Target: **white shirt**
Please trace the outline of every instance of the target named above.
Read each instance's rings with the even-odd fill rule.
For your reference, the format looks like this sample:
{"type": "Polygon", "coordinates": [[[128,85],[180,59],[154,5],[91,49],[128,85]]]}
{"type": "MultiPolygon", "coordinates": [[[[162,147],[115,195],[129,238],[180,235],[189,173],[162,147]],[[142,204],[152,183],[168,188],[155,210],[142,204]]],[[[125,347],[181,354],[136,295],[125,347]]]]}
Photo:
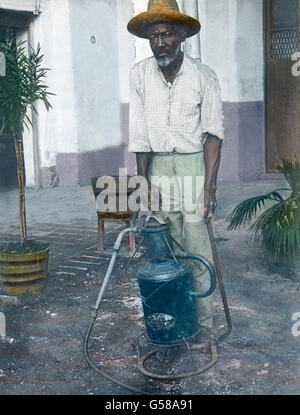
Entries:
{"type": "Polygon", "coordinates": [[[173,84],[167,82],[155,58],[149,58],[138,63],[133,67],[130,73],[130,105],[129,152],[167,152],[190,153],[203,151],[203,146],[207,133],[216,136],[220,139],[224,138],[222,105],[219,82],[215,73],[207,66],[185,54],[182,64],[173,84]]]}

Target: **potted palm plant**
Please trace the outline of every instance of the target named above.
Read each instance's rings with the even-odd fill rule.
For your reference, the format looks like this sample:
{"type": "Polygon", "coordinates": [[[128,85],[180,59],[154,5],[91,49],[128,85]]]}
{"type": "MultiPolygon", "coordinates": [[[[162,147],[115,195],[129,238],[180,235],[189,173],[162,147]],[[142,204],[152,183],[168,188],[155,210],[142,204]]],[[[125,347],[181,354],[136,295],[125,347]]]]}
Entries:
{"type": "Polygon", "coordinates": [[[28,282],[39,282],[47,277],[49,247],[44,244],[28,240],[27,235],[25,200],[25,173],[23,139],[24,126],[29,129],[32,123],[27,113],[30,107],[36,112],[35,103],[39,101],[43,102],[48,111],[51,107],[48,98],[48,88],[44,82],[48,69],[42,67],[43,57],[40,47],[35,50],[27,48],[26,42],[7,41],[0,43],[0,51],[5,57],[5,75],[0,77],[0,135],[5,132],[11,136],[14,142],[17,159],[18,195],[19,205],[20,242],[12,243],[0,248],[0,281],[2,290],[15,294],[31,291],[40,284],[28,286],[28,282]]]}
{"type": "Polygon", "coordinates": [[[277,168],[285,177],[290,187],[286,189],[277,189],[267,194],[257,196],[246,200],[238,204],[227,219],[229,223],[228,230],[235,230],[245,225],[250,225],[249,230],[256,241],[260,241],[262,245],[269,253],[274,264],[281,265],[293,265],[299,259],[300,247],[300,164],[295,154],[289,159],[281,159],[277,168]],[[266,202],[271,203],[271,206],[266,207],[266,202]],[[288,196],[282,196],[287,192],[289,192],[288,196]],[[258,212],[261,213],[257,219],[258,212]]]}

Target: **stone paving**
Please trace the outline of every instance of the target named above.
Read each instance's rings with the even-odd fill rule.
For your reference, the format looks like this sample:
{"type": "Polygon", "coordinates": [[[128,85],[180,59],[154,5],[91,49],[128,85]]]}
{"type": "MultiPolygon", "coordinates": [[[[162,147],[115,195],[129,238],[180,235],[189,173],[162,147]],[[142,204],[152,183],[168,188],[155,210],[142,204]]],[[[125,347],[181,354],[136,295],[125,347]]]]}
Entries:
{"type": "MultiPolygon", "coordinates": [[[[107,249],[100,256],[98,248],[98,235],[96,226],[90,226],[79,224],[70,225],[45,223],[40,223],[35,225],[31,225],[28,235],[29,239],[35,239],[36,241],[50,244],[51,252],[51,260],[49,268],[50,272],[55,272],[59,275],[77,275],[77,273],[82,271],[87,272],[91,266],[101,265],[103,258],[107,259],[112,250],[111,248],[113,244],[112,237],[113,232],[125,227],[122,225],[109,229],[110,224],[106,224],[105,238],[107,249]]],[[[18,236],[18,227],[12,225],[7,228],[7,232],[0,232],[0,244],[17,240],[18,236]]],[[[121,254],[123,253],[124,249],[122,249],[121,254]]]]}
{"type": "MultiPolygon", "coordinates": [[[[143,255],[132,262],[126,275],[124,269],[129,259],[128,241],[124,242],[112,279],[101,306],[101,311],[91,337],[90,349],[93,360],[115,379],[151,394],[197,395],[300,394],[300,371],[299,338],[292,335],[292,313],[300,312],[299,275],[280,269],[273,269],[260,247],[252,244],[246,230],[230,233],[226,231],[225,219],[237,202],[253,195],[283,186],[281,181],[266,180],[261,182],[242,184],[221,184],[219,192],[219,207],[214,226],[217,245],[233,322],[233,334],[218,347],[219,361],[214,367],[202,375],[181,380],[163,381],[146,378],[137,369],[137,339],[144,330],[144,325],[136,278],[136,270],[143,260],[143,255]]],[[[27,213],[29,238],[51,243],[51,253],[47,283],[41,292],[19,297],[17,302],[0,302],[0,310],[6,317],[6,341],[0,341],[0,395],[29,394],[79,395],[91,394],[106,395],[133,394],[126,389],[118,387],[99,376],[86,364],[82,352],[83,337],[90,321],[90,315],[108,265],[113,244],[123,225],[111,223],[106,224],[106,251],[100,255],[98,251],[96,217],[93,196],[89,187],[69,189],[27,189],[27,213]]],[[[16,192],[0,193],[0,243],[18,239],[16,192]]],[[[207,349],[192,346],[193,365],[207,360],[207,349]]],[[[217,326],[225,325],[219,292],[214,299],[217,315],[217,326]]],[[[173,362],[170,368],[170,373],[179,363],[173,362]]],[[[142,337],[141,347],[147,346],[142,337]]]]}

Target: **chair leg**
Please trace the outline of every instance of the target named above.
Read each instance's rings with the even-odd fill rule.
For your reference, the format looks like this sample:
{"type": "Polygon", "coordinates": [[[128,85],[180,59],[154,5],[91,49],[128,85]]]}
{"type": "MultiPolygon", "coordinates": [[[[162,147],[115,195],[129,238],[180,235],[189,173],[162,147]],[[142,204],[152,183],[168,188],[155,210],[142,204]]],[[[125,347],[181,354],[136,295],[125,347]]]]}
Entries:
{"type": "MultiPolygon", "coordinates": [[[[135,251],[136,247],[135,242],[135,237],[134,233],[131,232],[129,235],[129,241],[131,254],[132,256],[135,251]]],[[[131,221],[130,224],[131,227],[133,225],[131,221]]]]}
{"type": "MultiPolygon", "coordinates": [[[[134,247],[133,234],[131,233],[129,233],[129,245],[131,253],[132,255],[134,251],[135,250],[134,247]]],[[[126,227],[128,228],[132,226],[132,225],[131,221],[126,220],[125,223],[126,223],[126,227]]]]}
{"type": "Polygon", "coordinates": [[[99,215],[98,220],[98,226],[99,244],[99,251],[102,252],[104,251],[104,221],[99,215]]]}

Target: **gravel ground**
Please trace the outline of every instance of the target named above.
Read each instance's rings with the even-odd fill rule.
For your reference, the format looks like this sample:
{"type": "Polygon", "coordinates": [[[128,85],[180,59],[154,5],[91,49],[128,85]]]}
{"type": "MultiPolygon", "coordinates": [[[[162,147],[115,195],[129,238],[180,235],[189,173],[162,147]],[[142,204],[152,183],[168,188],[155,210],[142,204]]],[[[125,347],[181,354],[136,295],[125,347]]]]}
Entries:
{"type": "MultiPolygon", "coordinates": [[[[115,379],[150,394],[171,395],[275,395],[300,394],[300,337],[293,336],[293,315],[300,312],[300,277],[298,269],[275,268],[260,247],[252,243],[246,230],[227,233],[225,219],[237,203],[247,197],[284,186],[281,180],[265,180],[253,183],[224,183],[219,186],[219,206],[214,225],[217,247],[233,323],[233,334],[217,347],[219,358],[216,365],[204,374],[180,380],[162,381],[146,377],[137,370],[137,340],[140,335],[140,347],[142,352],[150,347],[143,333],[144,324],[135,272],[144,260],[143,254],[132,262],[126,275],[124,269],[129,257],[127,241],[123,246],[91,337],[90,351],[93,361],[115,379]]],[[[29,235],[41,241],[51,241],[51,253],[47,283],[40,292],[16,297],[0,290],[0,311],[6,316],[6,338],[0,341],[0,395],[113,395],[136,394],[104,379],[92,370],[85,362],[82,351],[83,338],[90,321],[90,316],[109,262],[112,246],[121,228],[112,222],[107,225],[106,250],[104,254],[97,254],[97,235],[95,206],[90,186],[77,188],[27,189],[27,216],[29,235]]],[[[15,191],[0,193],[0,242],[17,239],[17,195],[15,191]]],[[[183,368],[193,370],[209,360],[209,350],[205,344],[191,344],[191,351],[182,346],[180,355],[169,361],[163,359],[163,367],[170,373],[183,368]]],[[[217,326],[225,326],[225,321],[220,296],[217,291],[215,298],[217,326]]],[[[159,355],[155,355],[150,363],[150,370],[162,367],[159,355]]]]}

